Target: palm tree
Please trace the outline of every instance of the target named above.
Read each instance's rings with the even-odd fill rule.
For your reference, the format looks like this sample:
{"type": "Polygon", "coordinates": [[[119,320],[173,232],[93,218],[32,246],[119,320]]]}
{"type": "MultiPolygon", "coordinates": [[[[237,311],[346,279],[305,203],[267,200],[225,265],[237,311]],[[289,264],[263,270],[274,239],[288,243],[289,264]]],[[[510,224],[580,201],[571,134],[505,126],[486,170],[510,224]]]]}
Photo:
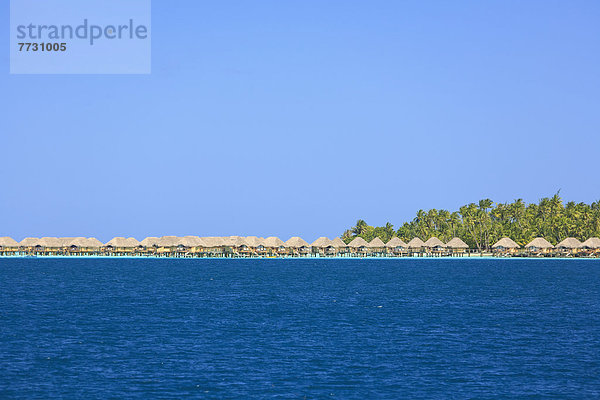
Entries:
{"type": "Polygon", "coordinates": [[[451,213],[448,219],[449,224],[451,228],[452,235],[450,236],[455,237],[458,235],[458,230],[460,226],[461,222],[461,220],[458,212],[454,212],[452,213],[451,213]]]}
{"type": "Polygon", "coordinates": [[[387,222],[383,229],[384,230],[385,238],[386,239],[382,238],[383,241],[387,243],[393,236],[394,238],[395,233],[393,225],[391,223],[387,222]]]}
{"type": "Polygon", "coordinates": [[[364,235],[367,231],[368,227],[368,225],[364,220],[360,219],[359,219],[356,224],[354,228],[352,228],[352,233],[356,236],[364,235]]]}

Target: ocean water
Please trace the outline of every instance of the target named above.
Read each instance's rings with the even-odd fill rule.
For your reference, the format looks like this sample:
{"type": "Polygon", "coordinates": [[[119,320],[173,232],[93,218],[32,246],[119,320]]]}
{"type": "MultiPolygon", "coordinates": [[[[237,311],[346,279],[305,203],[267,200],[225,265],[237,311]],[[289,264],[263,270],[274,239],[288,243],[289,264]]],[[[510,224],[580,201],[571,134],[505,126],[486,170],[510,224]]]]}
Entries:
{"type": "Polygon", "coordinates": [[[388,399],[411,398],[600,398],[600,260],[476,260],[472,259],[314,260],[172,260],[104,259],[0,259],[0,399],[64,398],[68,399],[145,398],[291,398],[388,399]]]}

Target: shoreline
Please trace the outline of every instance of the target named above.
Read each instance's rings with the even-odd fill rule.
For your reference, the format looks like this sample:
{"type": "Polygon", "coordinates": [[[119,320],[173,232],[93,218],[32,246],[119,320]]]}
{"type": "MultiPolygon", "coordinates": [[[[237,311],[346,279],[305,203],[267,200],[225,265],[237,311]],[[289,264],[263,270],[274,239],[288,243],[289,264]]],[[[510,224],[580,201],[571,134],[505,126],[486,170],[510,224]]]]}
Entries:
{"type": "Polygon", "coordinates": [[[570,260],[592,260],[600,261],[600,257],[505,257],[483,256],[459,257],[448,256],[442,257],[414,257],[410,256],[398,257],[333,257],[168,257],[146,256],[59,256],[55,255],[51,256],[21,256],[0,256],[0,259],[26,259],[30,260],[37,259],[122,259],[134,260],[132,259],[145,260],[264,260],[308,260],[312,261],[341,260],[385,260],[389,261],[404,260],[538,260],[555,260],[559,261],[570,260]]]}

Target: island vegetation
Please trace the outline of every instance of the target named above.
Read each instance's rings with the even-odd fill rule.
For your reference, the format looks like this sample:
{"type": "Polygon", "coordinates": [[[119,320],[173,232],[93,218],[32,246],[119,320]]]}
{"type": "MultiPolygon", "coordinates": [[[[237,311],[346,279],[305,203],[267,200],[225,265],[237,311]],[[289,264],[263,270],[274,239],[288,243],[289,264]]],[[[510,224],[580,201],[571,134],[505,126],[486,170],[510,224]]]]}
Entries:
{"type": "Polygon", "coordinates": [[[356,225],[343,233],[342,239],[347,243],[359,236],[369,242],[378,236],[385,243],[395,236],[406,241],[418,236],[424,240],[436,236],[445,242],[454,237],[459,237],[472,248],[487,250],[498,240],[508,236],[522,246],[536,237],[544,237],[554,245],[568,237],[573,237],[583,241],[588,238],[600,236],[600,201],[589,204],[570,202],[565,203],[557,192],[554,196],[540,199],[538,203],[526,203],[520,198],[511,203],[496,203],[489,199],[485,199],[465,205],[454,211],[432,209],[427,211],[419,210],[412,221],[404,223],[397,229],[389,222],[383,226],[371,226],[361,219],[357,221],[356,225]]]}

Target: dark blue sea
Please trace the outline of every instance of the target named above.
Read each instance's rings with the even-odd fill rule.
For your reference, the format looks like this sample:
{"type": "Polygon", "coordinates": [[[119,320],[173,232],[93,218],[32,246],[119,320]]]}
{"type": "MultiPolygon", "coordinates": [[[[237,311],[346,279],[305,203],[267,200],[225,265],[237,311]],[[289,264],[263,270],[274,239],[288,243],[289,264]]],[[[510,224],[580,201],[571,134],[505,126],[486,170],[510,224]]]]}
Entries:
{"type": "Polygon", "coordinates": [[[430,260],[183,260],[131,259],[0,259],[0,399],[214,398],[221,399],[276,398],[306,399],[565,398],[600,398],[600,260],[430,260]]]}

